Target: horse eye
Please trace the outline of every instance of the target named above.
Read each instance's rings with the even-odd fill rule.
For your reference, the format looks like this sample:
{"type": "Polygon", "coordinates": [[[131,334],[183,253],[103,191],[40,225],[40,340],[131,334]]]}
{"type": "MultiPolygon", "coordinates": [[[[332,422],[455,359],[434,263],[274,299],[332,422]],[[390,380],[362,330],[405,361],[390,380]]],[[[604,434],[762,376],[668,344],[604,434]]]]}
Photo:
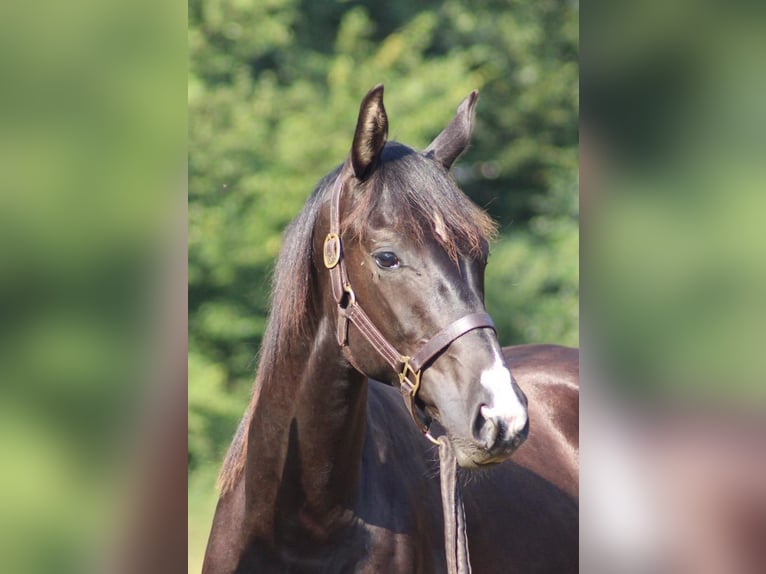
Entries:
{"type": "Polygon", "coordinates": [[[400,266],[400,262],[396,254],[392,252],[382,252],[374,254],[374,258],[376,263],[380,268],[389,269],[394,269],[400,266]]]}

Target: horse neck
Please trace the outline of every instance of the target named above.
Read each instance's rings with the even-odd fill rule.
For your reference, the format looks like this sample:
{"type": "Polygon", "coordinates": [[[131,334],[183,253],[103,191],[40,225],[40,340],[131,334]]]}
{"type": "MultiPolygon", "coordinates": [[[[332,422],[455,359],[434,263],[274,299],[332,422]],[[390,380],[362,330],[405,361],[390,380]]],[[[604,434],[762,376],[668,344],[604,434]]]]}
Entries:
{"type": "Polygon", "coordinates": [[[279,357],[259,378],[248,437],[245,473],[246,502],[253,535],[272,544],[290,544],[324,540],[351,518],[357,488],[364,432],[367,386],[364,377],[352,369],[343,358],[337,343],[334,322],[326,318],[319,321],[314,332],[291,344],[289,352],[279,357]]]}

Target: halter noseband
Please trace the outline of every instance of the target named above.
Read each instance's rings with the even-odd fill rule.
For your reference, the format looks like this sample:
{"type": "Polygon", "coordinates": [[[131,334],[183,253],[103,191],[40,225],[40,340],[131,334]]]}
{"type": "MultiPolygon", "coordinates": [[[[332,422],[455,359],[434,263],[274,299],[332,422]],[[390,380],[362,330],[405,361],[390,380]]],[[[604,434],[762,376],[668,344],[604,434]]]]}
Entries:
{"type": "Polygon", "coordinates": [[[478,328],[490,328],[495,330],[495,326],[490,316],[484,312],[473,313],[464,316],[445,327],[419,348],[413,356],[404,355],[397,351],[377,328],[358,303],[349,281],[343,257],[340,233],[340,201],[344,185],[343,171],[335,181],[331,199],[330,230],[324,241],[323,256],[325,266],[330,272],[331,286],[334,299],[338,306],[337,340],[348,360],[358,371],[363,372],[356,363],[348,346],[348,322],[352,322],[377,352],[398,374],[401,395],[414,422],[430,441],[439,444],[429,433],[431,419],[426,415],[423,420],[418,416],[415,400],[420,384],[422,369],[431,359],[463,335],[478,328]]]}

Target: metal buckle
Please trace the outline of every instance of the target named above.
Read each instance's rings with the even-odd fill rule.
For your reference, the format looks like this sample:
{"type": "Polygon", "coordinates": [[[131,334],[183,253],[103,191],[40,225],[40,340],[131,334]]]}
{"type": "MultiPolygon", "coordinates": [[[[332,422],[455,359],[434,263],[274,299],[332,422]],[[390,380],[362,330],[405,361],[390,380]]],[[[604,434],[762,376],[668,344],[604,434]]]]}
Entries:
{"type": "MultiPolygon", "coordinates": [[[[405,387],[410,395],[408,404],[411,416],[419,418],[415,411],[416,408],[414,402],[415,397],[420,387],[422,371],[415,371],[408,362],[412,359],[408,356],[401,356],[400,358],[403,364],[402,369],[398,374],[401,387],[405,387]],[[414,385],[410,378],[410,374],[414,380],[414,385]]],[[[431,422],[430,417],[426,417],[425,422],[416,420],[416,422],[427,439],[435,445],[439,445],[438,440],[433,437],[430,432],[430,426],[431,422]]]]}
{"type": "Polygon", "coordinates": [[[324,241],[323,254],[324,263],[327,269],[332,269],[339,263],[341,255],[341,242],[337,233],[328,233],[324,241]]]}
{"type": "Polygon", "coordinates": [[[414,399],[420,386],[421,371],[414,371],[409,362],[412,358],[403,355],[399,358],[403,362],[402,370],[398,373],[400,385],[407,387],[410,394],[414,399]],[[410,373],[414,378],[414,384],[409,377],[410,373]]]}

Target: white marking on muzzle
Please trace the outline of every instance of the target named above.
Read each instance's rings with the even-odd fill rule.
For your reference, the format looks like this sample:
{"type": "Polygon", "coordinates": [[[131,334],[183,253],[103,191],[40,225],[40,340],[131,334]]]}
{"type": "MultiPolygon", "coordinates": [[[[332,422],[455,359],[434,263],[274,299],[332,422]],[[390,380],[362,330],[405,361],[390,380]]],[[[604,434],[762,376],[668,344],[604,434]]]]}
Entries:
{"type": "Polygon", "coordinates": [[[527,422],[528,414],[525,406],[514,391],[510,372],[498,356],[492,367],[483,371],[480,378],[480,383],[490,394],[491,402],[481,408],[481,414],[488,420],[499,418],[506,424],[508,436],[513,436],[524,428],[527,422]]]}

